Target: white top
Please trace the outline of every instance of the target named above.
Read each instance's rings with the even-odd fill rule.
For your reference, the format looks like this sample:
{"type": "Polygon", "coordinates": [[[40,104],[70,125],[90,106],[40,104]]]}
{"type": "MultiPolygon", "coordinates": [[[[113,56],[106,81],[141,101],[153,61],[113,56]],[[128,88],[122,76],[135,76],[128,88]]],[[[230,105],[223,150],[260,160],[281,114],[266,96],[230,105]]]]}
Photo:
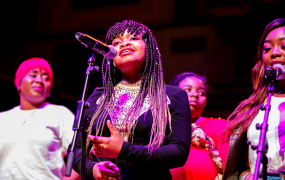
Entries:
{"type": "Polygon", "coordinates": [[[72,128],[74,119],[74,115],[70,110],[63,106],[46,103],[37,109],[29,110],[21,110],[19,106],[13,108],[13,109],[0,113],[0,180],[31,180],[60,179],[64,176],[65,170],[65,165],[62,157],[66,154],[68,146],[72,140],[73,134],[72,128]]]}
{"type": "MultiPolygon", "coordinates": [[[[281,172],[285,172],[285,154],[284,156],[285,148],[285,97],[273,97],[272,95],[271,102],[271,109],[269,113],[268,122],[268,130],[266,134],[266,140],[268,143],[268,151],[266,155],[268,158],[267,172],[270,174],[278,174],[281,172]]],[[[251,141],[251,145],[258,145],[259,141],[260,134],[260,130],[256,130],[255,126],[257,122],[259,124],[263,123],[265,111],[260,110],[257,115],[254,119],[249,128],[247,134],[247,138],[251,141]]],[[[249,161],[251,172],[254,173],[255,166],[257,155],[256,150],[253,151],[249,146],[249,161]]],[[[259,175],[262,175],[262,163],[260,167],[259,175]]]]}

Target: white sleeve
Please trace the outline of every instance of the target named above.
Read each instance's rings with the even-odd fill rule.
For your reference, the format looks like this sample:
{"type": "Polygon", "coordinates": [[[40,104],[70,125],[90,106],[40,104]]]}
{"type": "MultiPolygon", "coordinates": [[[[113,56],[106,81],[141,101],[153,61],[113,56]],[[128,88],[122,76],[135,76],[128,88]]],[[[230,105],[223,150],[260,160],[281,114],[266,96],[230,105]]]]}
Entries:
{"type": "Polygon", "coordinates": [[[70,110],[63,106],[62,105],[61,112],[62,120],[60,124],[61,127],[60,128],[61,132],[59,133],[60,135],[61,147],[62,153],[63,151],[66,155],[67,149],[72,140],[74,133],[74,131],[72,130],[74,119],[74,115],[70,110]]]}

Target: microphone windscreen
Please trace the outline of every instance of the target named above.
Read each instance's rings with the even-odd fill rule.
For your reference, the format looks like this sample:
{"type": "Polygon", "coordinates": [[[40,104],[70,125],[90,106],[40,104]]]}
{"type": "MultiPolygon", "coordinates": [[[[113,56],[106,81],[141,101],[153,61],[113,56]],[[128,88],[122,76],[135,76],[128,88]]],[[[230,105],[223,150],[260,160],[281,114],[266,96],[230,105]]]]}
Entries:
{"type": "Polygon", "coordinates": [[[117,53],[117,52],[114,46],[110,45],[108,45],[109,49],[109,52],[106,54],[104,54],[104,57],[108,59],[112,59],[116,57],[117,53]]]}
{"type": "Polygon", "coordinates": [[[278,80],[285,79],[285,67],[281,64],[274,64],[273,67],[274,68],[277,70],[277,75],[276,80],[278,80]]]}

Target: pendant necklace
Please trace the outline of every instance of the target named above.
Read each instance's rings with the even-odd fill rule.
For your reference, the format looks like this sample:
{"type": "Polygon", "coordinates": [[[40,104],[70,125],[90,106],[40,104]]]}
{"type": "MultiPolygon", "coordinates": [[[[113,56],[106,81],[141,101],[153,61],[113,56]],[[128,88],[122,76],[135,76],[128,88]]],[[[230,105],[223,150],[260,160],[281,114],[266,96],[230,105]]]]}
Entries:
{"type": "Polygon", "coordinates": [[[26,121],[27,123],[28,118],[29,118],[36,112],[37,108],[24,120],[24,121],[22,125],[25,125],[26,121]]]}

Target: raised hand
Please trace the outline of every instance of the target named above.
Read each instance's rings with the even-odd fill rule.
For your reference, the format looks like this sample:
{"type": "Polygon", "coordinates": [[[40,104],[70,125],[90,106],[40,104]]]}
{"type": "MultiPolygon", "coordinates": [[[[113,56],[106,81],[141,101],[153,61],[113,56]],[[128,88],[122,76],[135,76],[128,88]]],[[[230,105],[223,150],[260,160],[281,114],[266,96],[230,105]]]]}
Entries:
{"type": "Polygon", "coordinates": [[[108,127],[111,134],[111,137],[105,137],[88,135],[88,139],[89,139],[94,142],[93,143],[92,152],[98,157],[117,158],[119,154],[123,144],[123,139],[121,135],[120,134],[111,123],[110,120],[107,120],[107,127],[108,127]]]}

